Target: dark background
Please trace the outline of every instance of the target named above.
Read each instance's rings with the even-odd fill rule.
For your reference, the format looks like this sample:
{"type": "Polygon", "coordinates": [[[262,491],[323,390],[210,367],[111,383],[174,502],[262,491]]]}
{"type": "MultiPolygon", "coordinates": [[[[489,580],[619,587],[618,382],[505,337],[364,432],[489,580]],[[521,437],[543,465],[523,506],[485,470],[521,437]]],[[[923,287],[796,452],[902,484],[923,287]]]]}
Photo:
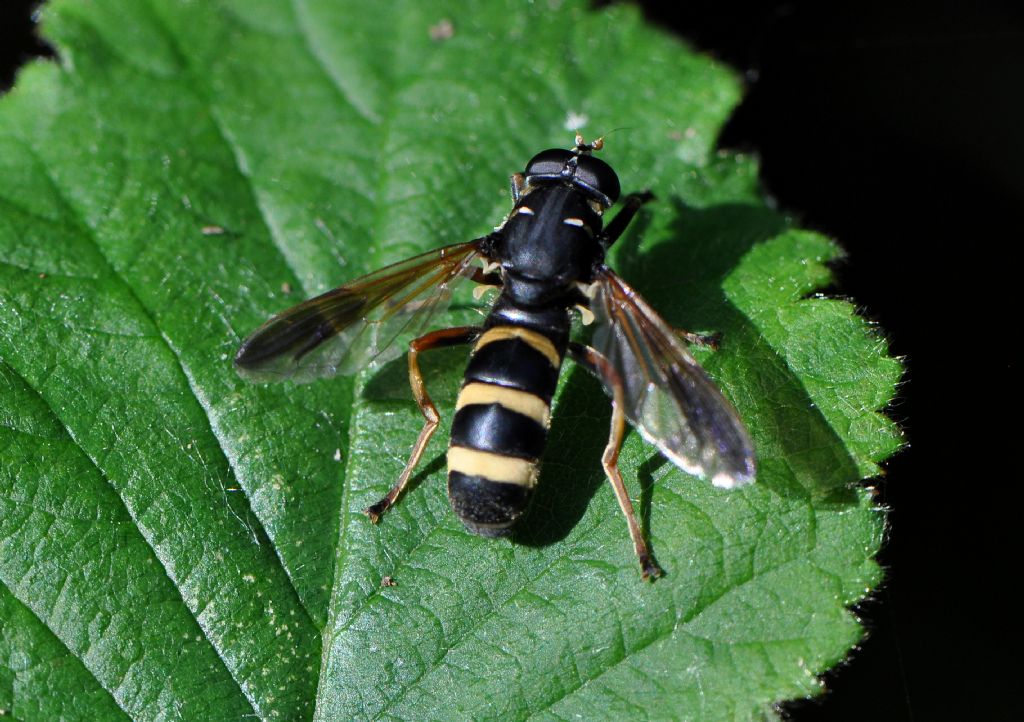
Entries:
{"type": "MultiPolygon", "coordinates": [[[[843,666],[827,675],[827,696],[785,706],[793,720],[900,720],[1021,719],[1016,673],[1020,645],[1016,580],[1020,509],[1015,493],[1022,476],[1010,435],[1017,394],[1015,354],[1009,346],[1022,334],[1008,323],[1018,272],[1010,252],[1024,237],[1020,215],[1024,202],[1024,15],[1021,3],[810,1],[748,3],[720,2],[642,3],[650,19],[746,73],[750,92],[722,135],[721,146],[759,153],[765,190],[805,225],[837,238],[849,254],[830,293],[849,297],[887,332],[892,353],[907,358],[906,382],[889,413],[903,424],[910,446],[887,463],[879,500],[891,509],[889,535],[880,560],[887,571],[885,584],[857,609],[869,629],[869,637],[843,666]]],[[[5,0],[0,12],[0,90],[9,87],[16,68],[31,56],[52,54],[34,35],[30,2],[5,0]]]]}

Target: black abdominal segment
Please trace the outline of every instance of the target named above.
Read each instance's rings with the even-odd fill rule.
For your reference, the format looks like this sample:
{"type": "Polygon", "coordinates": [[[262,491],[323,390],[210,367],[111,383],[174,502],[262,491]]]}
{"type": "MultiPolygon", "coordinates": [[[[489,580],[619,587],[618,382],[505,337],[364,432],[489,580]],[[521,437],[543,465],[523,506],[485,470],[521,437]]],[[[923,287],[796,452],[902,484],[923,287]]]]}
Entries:
{"type": "Polygon", "coordinates": [[[550,405],[568,342],[569,319],[568,312],[534,314],[499,301],[489,317],[484,332],[476,342],[457,403],[448,456],[448,491],[453,508],[469,530],[488,536],[502,536],[526,509],[532,497],[537,475],[537,464],[543,452],[549,423],[550,405]]]}
{"type": "Polygon", "coordinates": [[[453,509],[469,530],[482,536],[495,537],[506,536],[510,531],[511,521],[517,518],[528,505],[534,489],[516,484],[494,482],[479,476],[470,476],[457,471],[449,471],[448,482],[448,492],[453,509]]]}

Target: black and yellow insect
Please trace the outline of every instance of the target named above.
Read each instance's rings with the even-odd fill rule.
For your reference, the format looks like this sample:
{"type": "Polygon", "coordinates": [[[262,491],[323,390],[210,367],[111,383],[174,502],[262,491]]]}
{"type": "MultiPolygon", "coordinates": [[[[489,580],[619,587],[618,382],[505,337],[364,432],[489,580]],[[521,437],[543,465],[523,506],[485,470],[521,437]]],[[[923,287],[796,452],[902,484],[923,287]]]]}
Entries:
{"type": "Polygon", "coordinates": [[[574,148],[543,150],[512,178],[513,209],[495,231],[470,242],[444,247],[392,265],[274,316],[244,341],[234,360],[241,375],[256,381],[290,379],[300,382],[357,370],[394,357],[400,350],[397,338],[415,334],[408,351],[410,385],[426,422],[393,489],[364,512],[375,522],[400,496],[440,420],[418,369],[421,351],[460,344],[474,344],[454,415],[448,452],[448,493],[453,508],[468,530],[486,536],[504,536],[527,509],[535,487],[550,420],[552,398],[566,354],[597,375],[612,398],[611,434],[601,461],[625,516],[644,578],[660,575],[643,537],[616,463],[628,420],[673,463],[726,489],[748,483],[755,477],[754,447],[736,412],[690,354],[685,343],[714,344],[714,339],[674,329],[605,264],[605,256],[651,193],[628,194],[620,212],[604,227],[603,214],[620,198],[620,182],[611,167],[591,154],[602,147],[602,139],[588,144],[577,134],[574,148]],[[461,278],[501,289],[483,324],[425,332],[461,278]],[[569,340],[573,310],[596,322],[591,346],[569,340]]]}

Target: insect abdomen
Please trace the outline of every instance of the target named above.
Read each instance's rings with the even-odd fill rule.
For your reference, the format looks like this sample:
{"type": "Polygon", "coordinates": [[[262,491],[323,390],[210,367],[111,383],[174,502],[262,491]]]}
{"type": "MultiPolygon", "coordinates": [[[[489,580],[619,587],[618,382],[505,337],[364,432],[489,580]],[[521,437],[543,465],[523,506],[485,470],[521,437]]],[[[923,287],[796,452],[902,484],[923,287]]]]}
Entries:
{"type": "Polygon", "coordinates": [[[476,342],[457,403],[448,455],[448,489],[452,507],[468,529],[484,536],[506,535],[513,522],[527,509],[535,487],[539,460],[544,449],[549,424],[550,402],[556,386],[566,341],[560,329],[536,328],[502,323],[498,322],[487,329],[476,342]]]}

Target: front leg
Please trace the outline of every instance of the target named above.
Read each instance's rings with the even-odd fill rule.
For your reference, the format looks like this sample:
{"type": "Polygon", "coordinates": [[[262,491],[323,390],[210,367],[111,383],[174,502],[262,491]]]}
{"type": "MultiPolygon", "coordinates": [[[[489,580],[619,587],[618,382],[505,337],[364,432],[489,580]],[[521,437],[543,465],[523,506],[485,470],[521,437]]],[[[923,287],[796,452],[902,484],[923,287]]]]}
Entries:
{"type": "Polygon", "coordinates": [[[605,248],[610,247],[621,235],[643,205],[654,199],[654,195],[649,190],[628,194],[623,201],[623,207],[608,224],[600,235],[599,240],[605,248]]]}
{"type": "Polygon", "coordinates": [[[518,203],[525,187],[525,178],[523,174],[516,172],[510,178],[510,187],[513,203],[514,204],[518,203]]]}
{"type": "Polygon", "coordinates": [[[408,483],[418,463],[427,444],[438,426],[440,417],[426,389],[418,363],[418,356],[421,351],[461,344],[471,343],[476,340],[482,331],[479,327],[456,327],[433,332],[413,340],[408,355],[408,362],[410,383],[414,396],[425,419],[425,423],[415,443],[407,463],[396,483],[383,499],[363,510],[373,523],[378,522],[382,514],[393,505],[408,483]]]}
{"type": "Polygon", "coordinates": [[[499,273],[481,268],[474,268],[471,275],[468,276],[472,282],[485,286],[499,287],[502,286],[502,281],[499,273]]]}

